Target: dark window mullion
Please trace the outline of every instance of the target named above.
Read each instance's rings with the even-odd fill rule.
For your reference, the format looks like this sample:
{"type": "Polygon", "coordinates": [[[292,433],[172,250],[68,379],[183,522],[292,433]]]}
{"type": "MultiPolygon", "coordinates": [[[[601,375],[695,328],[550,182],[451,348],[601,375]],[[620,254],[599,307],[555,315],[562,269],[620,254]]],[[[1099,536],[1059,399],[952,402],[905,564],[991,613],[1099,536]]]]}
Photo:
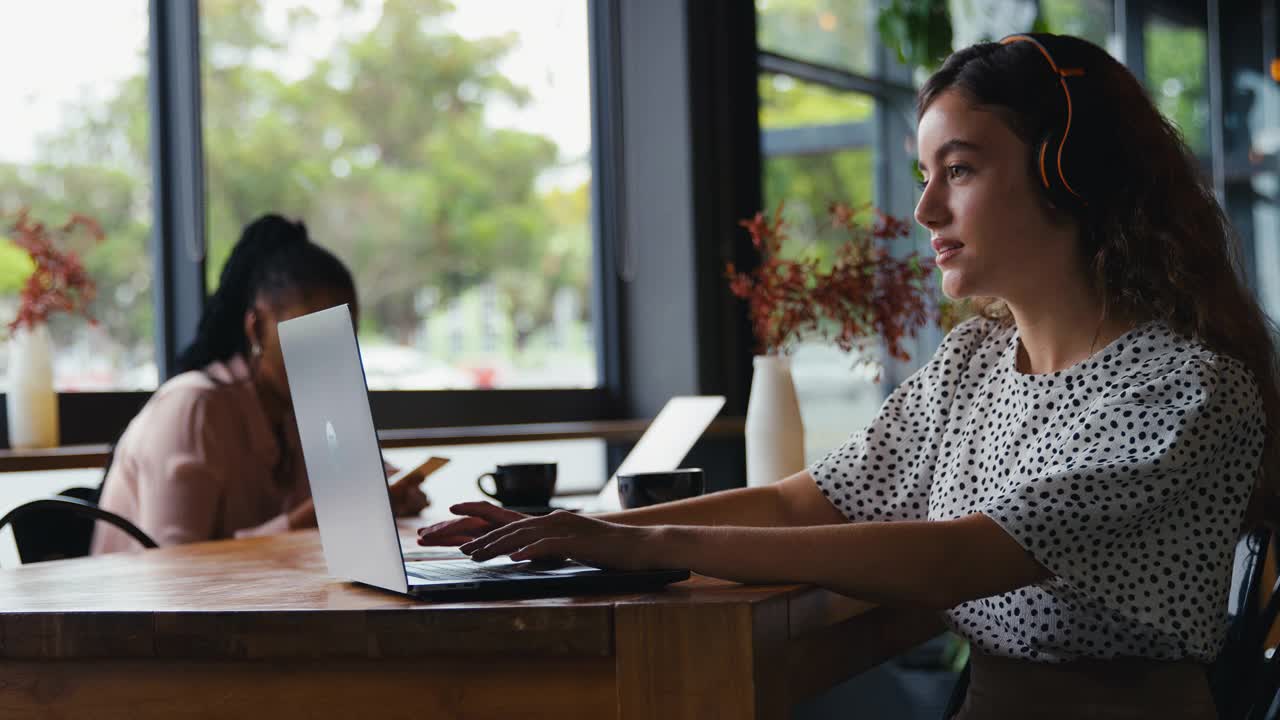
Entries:
{"type": "Polygon", "coordinates": [[[161,381],[174,375],[177,354],[194,336],[205,298],[204,271],[205,248],[204,187],[201,116],[198,4],[196,0],[151,0],[149,76],[154,218],[152,240],[156,359],[161,381]]]}
{"type": "Polygon", "coordinates": [[[826,154],[872,146],[875,141],[875,124],[866,120],[858,122],[803,125],[762,130],[760,147],[764,157],[826,154]]]}
{"type": "Polygon", "coordinates": [[[1114,27],[1121,44],[1119,59],[1141,83],[1146,84],[1145,42],[1143,28],[1147,13],[1142,0],[1114,0],[1114,27]]]}
{"type": "Polygon", "coordinates": [[[806,82],[820,85],[838,90],[868,94],[879,97],[913,98],[916,91],[907,85],[864,76],[828,66],[799,60],[772,52],[760,50],[758,54],[759,72],[786,75],[806,82]]]}
{"type": "Polygon", "coordinates": [[[1207,77],[1209,101],[1209,136],[1211,176],[1215,195],[1219,203],[1226,204],[1226,173],[1224,131],[1223,60],[1221,37],[1221,13],[1218,0],[1207,0],[1206,5],[1207,77]]]}
{"type": "Polygon", "coordinates": [[[624,381],[625,355],[622,343],[621,319],[624,315],[622,281],[621,235],[623,228],[620,220],[625,214],[625,196],[621,181],[623,168],[620,45],[620,0],[588,0],[588,34],[590,61],[592,140],[591,158],[592,170],[591,218],[593,249],[592,319],[597,356],[598,382],[611,399],[615,408],[627,407],[624,381]]]}

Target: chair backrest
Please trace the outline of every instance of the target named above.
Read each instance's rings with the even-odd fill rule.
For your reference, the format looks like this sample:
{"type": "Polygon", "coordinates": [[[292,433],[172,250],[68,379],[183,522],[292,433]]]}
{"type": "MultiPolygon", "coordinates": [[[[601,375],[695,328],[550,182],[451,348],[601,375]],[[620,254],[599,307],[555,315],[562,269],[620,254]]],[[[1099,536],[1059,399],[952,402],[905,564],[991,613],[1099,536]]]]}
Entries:
{"type": "MultiPolygon", "coordinates": [[[[1210,687],[1220,720],[1273,720],[1277,715],[1274,709],[1280,687],[1280,653],[1267,657],[1267,639],[1280,612],[1280,577],[1267,595],[1263,595],[1269,549],[1272,557],[1280,557],[1280,541],[1270,530],[1258,529],[1250,533],[1241,541],[1247,551],[1245,566],[1238,585],[1233,589],[1237,594],[1236,612],[1231,616],[1223,648],[1209,670],[1210,687]]],[[[967,690],[969,667],[967,663],[955,686],[943,718],[947,720],[956,714],[963,702],[967,690]]]]}
{"type": "MultiPolygon", "coordinates": [[[[95,523],[94,519],[73,514],[58,506],[34,507],[13,518],[11,522],[19,556],[23,564],[88,555],[95,523]]],[[[99,497],[97,489],[76,486],[58,494],[64,497],[72,497],[96,505],[99,497]]]]}
{"type": "MultiPolygon", "coordinates": [[[[38,507],[33,507],[13,516],[11,522],[20,558],[23,564],[75,557],[81,557],[89,554],[98,519],[86,513],[70,511],[66,506],[45,503],[38,507]]],[[[97,506],[114,461],[120,435],[111,444],[98,487],[73,487],[62,491],[57,497],[68,497],[97,506]]]]}
{"type": "Polygon", "coordinates": [[[958,714],[966,697],[970,679],[970,662],[966,661],[954,684],[943,714],[943,720],[950,720],[958,714]]]}
{"type": "Polygon", "coordinates": [[[1249,533],[1242,541],[1247,551],[1247,558],[1239,584],[1235,589],[1237,595],[1236,612],[1231,616],[1224,645],[1209,672],[1210,685],[1220,720],[1260,720],[1274,716],[1271,710],[1280,688],[1280,664],[1268,657],[1267,641],[1280,610],[1280,580],[1268,588],[1266,582],[1268,556],[1276,557],[1277,539],[1274,533],[1264,527],[1249,533]]]}
{"type": "Polygon", "coordinates": [[[154,548],[157,544],[125,518],[100,508],[96,504],[99,494],[99,489],[78,487],[65,490],[58,497],[34,500],[15,508],[0,518],[0,528],[7,524],[12,526],[18,553],[23,564],[84,556],[89,554],[95,523],[100,520],[107,522],[133,537],[145,548],[154,548]]]}

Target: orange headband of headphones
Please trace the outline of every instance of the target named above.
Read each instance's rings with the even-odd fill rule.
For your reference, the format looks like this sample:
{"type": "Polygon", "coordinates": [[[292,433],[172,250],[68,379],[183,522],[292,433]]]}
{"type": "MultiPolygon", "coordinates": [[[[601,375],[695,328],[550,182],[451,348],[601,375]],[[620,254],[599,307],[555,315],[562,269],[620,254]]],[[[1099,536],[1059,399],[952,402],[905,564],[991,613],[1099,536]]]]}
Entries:
{"type": "MultiPolygon", "coordinates": [[[[1068,182],[1062,169],[1062,155],[1066,140],[1071,128],[1073,112],[1072,101],[1065,79],[1069,77],[1083,76],[1085,72],[1080,68],[1060,69],[1048,51],[1041,42],[1027,35],[1012,35],[1001,40],[1000,44],[1010,44],[1015,42],[1026,41],[1035,46],[1047,61],[1058,79],[1066,98],[1067,108],[1067,118],[1062,137],[1059,142],[1056,157],[1058,175],[1066,189],[1083,203],[1085,198],[1074,190],[1068,182]]],[[[1046,187],[1050,187],[1045,166],[1045,155],[1047,143],[1041,143],[1039,155],[1039,166],[1042,180],[1046,187]]]]}

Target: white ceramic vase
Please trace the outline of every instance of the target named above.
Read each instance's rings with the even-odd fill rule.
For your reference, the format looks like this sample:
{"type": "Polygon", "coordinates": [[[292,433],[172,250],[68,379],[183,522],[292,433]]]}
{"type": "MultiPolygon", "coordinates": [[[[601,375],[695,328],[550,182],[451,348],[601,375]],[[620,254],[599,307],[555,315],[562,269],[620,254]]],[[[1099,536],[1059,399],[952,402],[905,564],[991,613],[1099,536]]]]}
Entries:
{"type": "Polygon", "coordinates": [[[745,426],[747,486],[759,486],[775,482],[804,469],[804,430],[788,357],[776,355],[755,356],[745,426]]]}
{"type": "Polygon", "coordinates": [[[9,361],[6,399],[9,446],[14,449],[56,447],[59,441],[58,405],[53,385],[52,352],[48,326],[42,323],[30,328],[21,327],[13,332],[9,341],[9,361]]]}

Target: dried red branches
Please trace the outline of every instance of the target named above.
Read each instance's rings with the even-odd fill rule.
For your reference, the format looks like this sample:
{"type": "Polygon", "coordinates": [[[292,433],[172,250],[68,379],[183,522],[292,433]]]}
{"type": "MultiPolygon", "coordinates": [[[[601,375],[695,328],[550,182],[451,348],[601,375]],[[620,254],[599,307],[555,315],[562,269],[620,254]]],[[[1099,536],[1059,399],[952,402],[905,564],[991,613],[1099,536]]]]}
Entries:
{"type": "Polygon", "coordinates": [[[94,241],[103,241],[104,234],[98,222],[85,215],[73,214],[65,224],[51,230],[44,223],[30,219],[28,210],[19,211],[10,229],[10,240],[29,254],[35,267],[20,293],[20,305],[17,317],[8,325],[11,332],[21,327],[32,328],[47,321],[50,315],[61,312],[84,315],[92,323],[93,319],[88,312],[88,307],[96,295],[96,286],[87,273],[81,260],[74,250],[61,251],[57,246],[58,241],[71,236],[78,231],[87,232],[94,241]]]}
{"type": "Polygon", "coordinates": [[[830,207],[831,227],[846,232],[850,238],[837,249],[829,271],[815,258],[786,259],[781,250],[787,238],[780,204],[771,221],[762,212],[742,222],[761,256],[761,263],[749,273],[739,273],[731,262],[725,271],[733,294],[748,301],[749,316],[761,352],[786,354],[800,340],[815,336],[833,341],[846,353],[875,337],[883,338],[890,356],[906,361],[910,357],[902,346],[902,338],[913,335],[931,319],[938,320],[938,305],[931,276],[933,264],[923,265],[914,252],[903,258],[894,257],[886,246],[888,241],[909,236],[910,224],[876,210],[876,220],[868,227],[857,222],[855,210],[838,202],[830,207]]]}

